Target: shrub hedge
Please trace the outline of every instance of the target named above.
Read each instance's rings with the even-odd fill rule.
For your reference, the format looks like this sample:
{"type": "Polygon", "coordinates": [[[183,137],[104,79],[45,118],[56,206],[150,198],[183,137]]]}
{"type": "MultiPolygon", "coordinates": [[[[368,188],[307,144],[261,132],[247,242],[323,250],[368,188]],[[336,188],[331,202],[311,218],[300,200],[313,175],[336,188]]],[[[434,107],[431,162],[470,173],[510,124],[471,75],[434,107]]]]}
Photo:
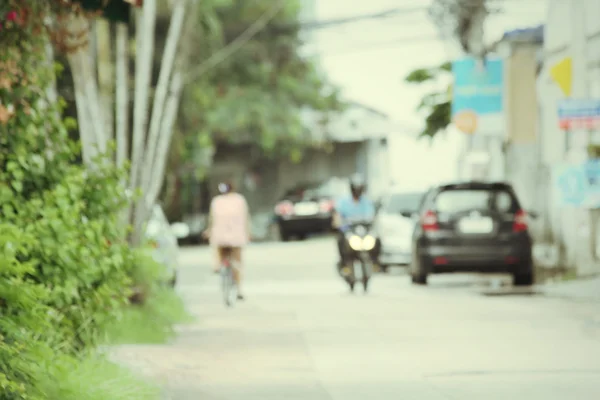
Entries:
{"type": "MultiPolygon", "coordinates": [[[[118,217],[126,200],[118,184],[123,172],[114,168],[111,163],[99,158],[94,169],[86,169],[76,163],[79,153],[78,145],[70,140],[58,105],[49,101],[47,89],[53,82],[55,71],[46,58],[47,34],[34,23],[28,23],[26,1],[9,0],[8,4],[18,8],[0,8],[0,143],[0,400],[31,399],[96,399],[99,392],[92,395],[94,384],[82,382],[78,386],[74,384],[78,376],[103,376],[97,373],[90,373],[91,366],[99,365],[90,353],[96,346],[104,328],[122,316],[130,291],[136,254],[124,242],[118,217]]],[[[124,379],[124,375],[113,368],[111,377],[124,379]]],[[[41,12],[46,2],[31,1],[40,8],[33,11],[41,12]]],[[[133,392],[145,393],[136,382],[133,392]]]]}

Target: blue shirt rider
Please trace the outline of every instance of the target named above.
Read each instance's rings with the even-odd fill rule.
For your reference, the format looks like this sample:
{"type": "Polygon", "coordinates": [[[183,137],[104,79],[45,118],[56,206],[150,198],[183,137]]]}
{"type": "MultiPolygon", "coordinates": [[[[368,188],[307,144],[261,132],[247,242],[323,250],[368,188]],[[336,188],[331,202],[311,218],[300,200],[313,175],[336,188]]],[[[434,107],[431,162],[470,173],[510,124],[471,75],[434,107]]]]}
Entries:
{"type": "Polygon", "coordinates": [[[343,256],[345,244],[345,238],[344,233],[348,228],[349,222],[353,220],[365,220],[369,221],[373,219],[375,215],[375,205],[364,193],[367,185],[361,175],[355,174],[350,180],[350,185],[351,195],[343,198],[337,201],[335,209],[337,214],[337,227],[340,232],[338,239],[338,247],[340,258],[339,266],[343,264],[343,256]]]}
{"type": "Polygon", "coordinates": [[[336,210],[339,215],[341,224],[340,229],[346,231],[349,221],[356,220],[364,220],[369,221],[373,219],[375,214],[375,207],[372,201],[363,194],[356,198],[353,196],[346,197],[339,200],[336,205],[336,210]]]}

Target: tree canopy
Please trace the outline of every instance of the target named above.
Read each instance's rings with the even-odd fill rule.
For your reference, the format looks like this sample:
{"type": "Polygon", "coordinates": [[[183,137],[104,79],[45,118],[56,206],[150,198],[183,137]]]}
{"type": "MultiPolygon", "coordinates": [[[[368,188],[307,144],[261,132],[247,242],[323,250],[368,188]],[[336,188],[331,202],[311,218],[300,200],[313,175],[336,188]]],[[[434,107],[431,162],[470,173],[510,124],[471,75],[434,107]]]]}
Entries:
{"type": "MultiPolygon", "coordinates": [[[[300,1],[286,0],[284,6],[265,28],[245,44],[241,49],[209,71],[190,82],[185,89],[180,116],[179,129],[186,134],[186,148],[208,147],[218,142],[246,143],[260,147],[267,155],[290,156],[297,148],[310,145],[307,128],[302,119],[302,110],[313,110],[325,114],[341,110],[343,106],[338,97],[336,89],[330,85],[311,60],[302,56],[300,49],[302,45],[299,28],[300,1]]],[[[208,0],[201,3],[198,12],[198,28],[193,37],[184,39],[193,41],[197,50],[192,56],[191,65],[198,67],[226,45],[233,41],[276,3],[271,0],[208,0]]],[[[194,66],[189,74],[194,75],[194,66]]]]}
{"type": "MultiPolygon", "coordinates": [[[[436,91],[426,95],[422,99],[417,109],[425,112],[425,126],[419,137],[426,137],[432,139],[440,132],[445,130],[451,123],[451,109],[452,105],[451,98],[452,85],[449,85],[446,91],[436,91]]],[[[405,82],[413,84],[421,84],[438,80],[442,75],[451,73],[451,63],[447,62],[439,66],[414,70],[405,77],[405,82]]]]}

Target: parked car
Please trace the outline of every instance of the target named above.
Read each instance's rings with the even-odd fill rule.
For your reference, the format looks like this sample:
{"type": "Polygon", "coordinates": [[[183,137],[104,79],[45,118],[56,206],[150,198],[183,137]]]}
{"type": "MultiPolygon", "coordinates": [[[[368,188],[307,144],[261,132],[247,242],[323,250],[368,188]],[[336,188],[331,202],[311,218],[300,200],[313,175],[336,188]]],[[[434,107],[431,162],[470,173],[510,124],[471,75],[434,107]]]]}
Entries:
{"type": "Polygon", "coordinates": [[[332,229],[332,221],[335,199],[343,194],[340,186],[329,182],[317,183],[299,184],[286,191],[283,197],[279,200],[274,209],[276,226],[280,237],[283,241],[287,241],[294,236],[303,239],[308,235],[318,233],[327,232],[332,229]]]}
{"type": "Polygon", "coordinates": [[[152,206],[152,213],[145,231],[145,237],[147,241],[153,248],[152,255],[153,259],[166,267],[168,275],[168,283],[174,287],[177,280],[177,272],[179,264],[178,259],[179,246],[178,243],[178,237],[186,237],[189,233],[189,229],[187,225],[183,223],[177,223],[170,225],[162,209],[159,205],[152,206]]]}
{"type": "Polygon", "coordinates": [[[208,217],[204,214],[200,213],[196,213],[192,214],[187,214],[183,216],[183,221],[187,226],[189,232],[187,236],[178,239],[179,245],[183,246],[188,245],[195,245],[204,244],[208,242],[206,238],[203,236],[203,232],[206,230],[208,217]]]}
{"type": "Polygon", "coordinates": [[[412,237],[415,225],[417,214],[421,200],[424,194],[423,192],[408,192],[394,191],[382,197],[375,221],[375,232],[380,242],[379,266],[383,272],[387,271],[390,266],[397,265],[410,265],[411,257],[412,237]]]}
{"type": "Polygon", "coordinates": [[[511,185],[506,183],[465,182],[438,186],[429,190],[425,196],[419,210],[420,220],[415,229],[410,270],[413,283],[426,285],[429,274],[456,272],[508,273],[513,275],[515,285],[523,286],[533,284],[534,274],[532,256],[532,241],[528,228],[528,215],[522,207],[511,185]]]}

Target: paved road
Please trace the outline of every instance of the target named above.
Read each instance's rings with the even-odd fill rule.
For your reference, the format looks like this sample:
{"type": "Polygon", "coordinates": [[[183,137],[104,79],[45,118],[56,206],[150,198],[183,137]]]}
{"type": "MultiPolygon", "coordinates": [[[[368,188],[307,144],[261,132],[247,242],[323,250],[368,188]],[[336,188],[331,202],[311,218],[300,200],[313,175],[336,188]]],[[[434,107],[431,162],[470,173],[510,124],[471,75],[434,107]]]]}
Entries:
{"type": "Polygon", "coordinates": [[[370,396],[379,400],[504,399],[551,400],[558,399],[597,400],[600,395],[600,312],[596,303],[577,303],[530,294],[508,295],[510,291],[485,286],[503,282],[501,278],[476,278],[469,276],[434,277],[429,287],[412,287],[401,270],[375,278],[370,295],[350,295],[331,269],[335,258],[333,244],[326,239],[314,239],[304,242],[253,245],[247,252],[247,301],[228,310],[220,303],[218,278],[206,272],[211,263],[207,249],[183,249],[182,254],[182,280],[179,289],[197,319],[196,323],[183,327],[176,342],[168,346],[123,348],[120,353],[134,367],[143,369],[168,387],[171,399],[178,400],[363,400],[370,396]]]}

